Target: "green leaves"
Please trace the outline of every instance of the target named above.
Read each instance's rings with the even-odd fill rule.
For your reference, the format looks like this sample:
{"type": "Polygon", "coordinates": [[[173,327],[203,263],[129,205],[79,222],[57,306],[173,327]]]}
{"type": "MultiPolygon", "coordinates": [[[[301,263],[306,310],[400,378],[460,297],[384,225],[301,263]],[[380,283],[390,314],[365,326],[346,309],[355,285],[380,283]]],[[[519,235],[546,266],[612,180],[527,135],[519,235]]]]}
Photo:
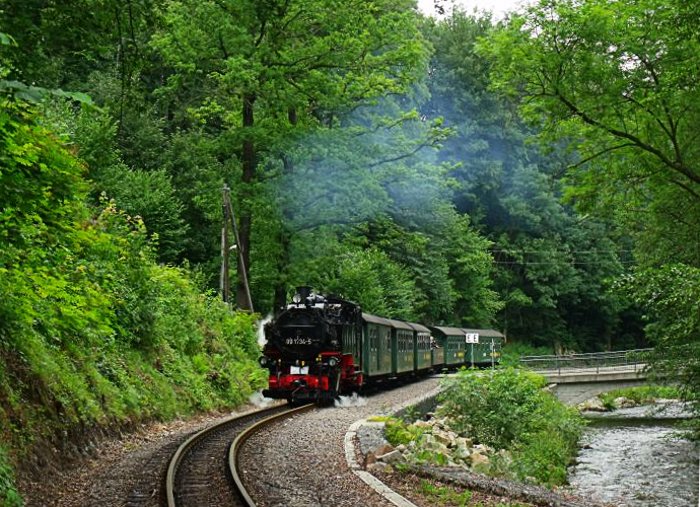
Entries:
{"type": "Polygon", "coordinates": [[[575,409],[566,407],[551,394],[542,390],[545,384],[544,377],[516,369],[509,368],[482,372],[462,370],[453,378],[444,380],[441,398],[441,415],[449,417],[457,430],[483,444],[510,451],[513,459],[504,461],[505,469],[498,471],[525,481],[533,479],[542,484],[555,485],[566,483],[566,466],[577,451],[577,442],[584,426],[583,420],[575,409]]]}
{"type": "MultiPolygon", "coordinates": [[[[3,444],[11,447],[13,456],[23,458],[35,439],[52,439],[74,429],[116,421],[163,418],[198,409],[209,409],[241,403],[261,381],[256,361],[258,350],[254,334],[254,315],[235,315],[214,295],[202,293],[184,269],[158,265],[142,220],[118,210],[113,202],[102,201],[100,213],[86,204],[87,184],[82,178],[82,166],[53,133],[42,126],[34,109],[16,98],[3,100],[0,116],[0,264],[0,418],[3,444]]],[[[20,504],[6,464],[4,448],[0,448],[0,503],[20,504]]],[[[154,173],[152,179],[133,177],[148,188],[151,200],[166,203],[170,188],[163,174],[154,173]]]]}
{"type": "Polygon", "coordinates": [[[632,3],[589,0],[585,2],[544,1],[532,7],[482,44],[483,53],[493,60],[494,87],[512,97],[520,97],[523,113],[532,121],[544,126],[542,140],[558,147],[566,141],[572,189],[569,195],[589,209],[614,217],[628,229],[642,231],[638,238],[645,254],[657,255],[670,250],[665,245],[674,241],[666,236],[662,224],[677,223],[682,215],[680,227],[674,226],[674,232],[681,232],[673,249],[677,251],[676,260],[697,263],[697,253],[686,248],[687,231],[696,229],[700,213],[700,169],[695,162],[698,158],[697,143],[692,141],[697,135],[700,89],[690,76],[698,62],[698,38],[681,35],[678,26],[685,26],[682,3],[653,0],[632,3]]]}
{"type": "MultiPolygon", "coordinates": [[[[697,415],[700,411],[700,269],[682,264],[669,264],[660,268],[641,270],[620,280],[616,288],[646,312],[646,332],[655,349],[650,358],[652,374],[660,381],[669,383],[678,382],[681,386],[681,397],[688,402],[697,415]]],[[[694,439],[700,438],[700,429],[696,420],[693,424],[694,439]]]]}
{"type": "Polygon", "coordinates": [[[33,103],[39,103],[51,96],[55,97],[64,98],[89,106],[95,106],[90,96],[81,92],[69,92],[59,89],[49,89],[41,87],[27,85],[18,81],[4,80],[0,80],[0,91],[13,96],[18,99],[33,103]]]}
{"type": "MultiPolygon", "coordinates": [[[[496,264],[491,273],[494,282],[491,290],[497,292],[503,305],[482,289],[475,298],[490,302],[489,307],[498,311],[500,325],[511,337],[538,344],[595,349],[614,334],[614,298],[605,295],[605,280],[621,271],[610,227],[590,219],[579,219],[571,206],[561,203],[562,184],[559,179],[565,142],[561,140],[552,148],[543,148],[530,142],[539,130],[525,124],[513,108],[512,97],[495,94],[491,88],[499,83],[499,76],[491,71],[495,61],[503,64],[498,70],[505,73],[508,62],[518,65],[519,51],[527,52],[530,47],[501,47],[503,35],[522,36],[522,18],[513,18],[510,27],[493,26],[489,17],[478,18],[456,12],[448,21],[429,25],[426,30],[436,50],[429,82],[432,97],[427,106],[429,114],[445,116],[445,124],[456,133],[445,141],[438,159],[454,167],[449,175],[454,179],[454,201],[459,211],[468,215],[476,228],[491,241],[490,249],[496,264]],[[487,46],[492,52],[485,53],[482,46],[487,46]]],[[[469,310],[460,309],[460,314],[469,316],[469,310]]],[[[463,293],[471,294],[466,284],[463,293]]]]}

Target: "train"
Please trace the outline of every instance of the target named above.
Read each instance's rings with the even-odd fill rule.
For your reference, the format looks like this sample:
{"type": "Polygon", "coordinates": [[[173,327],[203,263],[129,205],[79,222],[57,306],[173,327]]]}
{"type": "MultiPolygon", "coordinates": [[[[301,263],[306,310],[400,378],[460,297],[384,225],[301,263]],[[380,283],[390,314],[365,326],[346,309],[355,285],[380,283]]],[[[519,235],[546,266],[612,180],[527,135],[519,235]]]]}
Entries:
{"type": "Polygon", "coordinates": [[[431,326],[381,317],[363,312],[359,305],[337,296],[316,294],[308,287],[299,287],[290,302],[264,327],[266,341],[259,364],[269,370],[268,387],[261,392],[266,398],[285,399],[292,404],[311,402],[328,405],[340,396],[392,381],[400,381],[463,367],[495,366],[500,362],[501,352],[506,337],[497,330],[438,326],[431,326]]]}

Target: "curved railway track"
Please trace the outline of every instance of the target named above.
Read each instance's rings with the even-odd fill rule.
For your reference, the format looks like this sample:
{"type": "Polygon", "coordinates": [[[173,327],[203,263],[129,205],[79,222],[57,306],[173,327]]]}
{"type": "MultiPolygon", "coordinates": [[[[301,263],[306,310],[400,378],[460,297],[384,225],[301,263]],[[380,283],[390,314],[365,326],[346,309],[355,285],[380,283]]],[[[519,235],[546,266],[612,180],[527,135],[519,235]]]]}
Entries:
{"type": "Polygon", "coordinates": [[[238,472],[238,449],[248,437],[263,427],[293,414],[311,409],[315,405],[307,405],[296,408],[281,405],[233,417],[193,435],[182,444],[174,454],[170,461],[166,477],[166,495],[168,507],[188,507],[216,506],[220,505],[254,507],[254,503],[245,488],[238,472]]]}

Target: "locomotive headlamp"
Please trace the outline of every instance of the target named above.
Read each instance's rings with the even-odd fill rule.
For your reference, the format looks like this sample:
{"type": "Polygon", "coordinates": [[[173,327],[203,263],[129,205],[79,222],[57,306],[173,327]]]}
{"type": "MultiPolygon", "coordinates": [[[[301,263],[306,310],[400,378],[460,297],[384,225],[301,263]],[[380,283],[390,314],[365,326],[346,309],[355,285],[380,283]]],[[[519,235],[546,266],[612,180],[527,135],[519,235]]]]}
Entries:
{"type": "Polygon", "coordinates": [[[335,357],[331,357],[328,361],[328,365],[331,367],[333,367],[337,366],[338,362],[338,359],[335,357]]]}
{"type": "Polygon", "coordinates": [[[265,356],[261,356],[258,361],[259,361],[260,366],[265,367],[268,363],[268,358],[265,356]]]}

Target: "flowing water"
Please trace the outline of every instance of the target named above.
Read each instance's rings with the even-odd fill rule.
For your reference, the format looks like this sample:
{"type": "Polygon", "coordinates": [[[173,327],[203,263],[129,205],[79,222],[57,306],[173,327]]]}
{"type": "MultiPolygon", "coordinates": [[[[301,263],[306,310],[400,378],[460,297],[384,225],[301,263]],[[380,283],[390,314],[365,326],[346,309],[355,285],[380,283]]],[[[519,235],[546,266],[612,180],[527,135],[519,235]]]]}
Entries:
{"type": "Polygon", "coordinates": [[[570,471],[570,482],[574,490],[582,496],[607,504],[623,507],[698,507],[699,469],[698,459],[700,450],[698,446],[678,436],[678,418],[683,416],[682,407],[674,405],[661,412],[651,407],[637,407],[617,410],[610,413],[590,415],[591,423],[584,434],[583,447],[579,453],[577,465],[570,471]]]}

